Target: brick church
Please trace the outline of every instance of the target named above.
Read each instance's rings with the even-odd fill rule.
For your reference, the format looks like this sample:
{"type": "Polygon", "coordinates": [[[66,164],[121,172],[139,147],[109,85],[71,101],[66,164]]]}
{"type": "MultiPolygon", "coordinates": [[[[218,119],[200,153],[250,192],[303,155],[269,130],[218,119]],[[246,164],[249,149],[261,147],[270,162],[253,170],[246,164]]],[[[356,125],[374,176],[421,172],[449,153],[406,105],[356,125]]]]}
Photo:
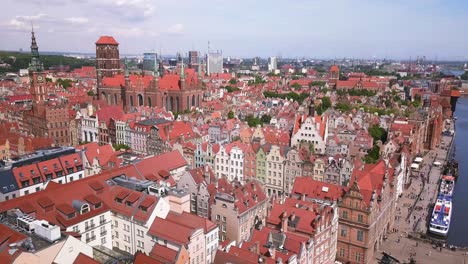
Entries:
{"type": "Polygon", "coordinates": [[[203,97],[202,80],[202,75],[200,67],[197,74],[194,69],[185,69],[183,62],[174,72],[166,72],[156,65],[154,71],[151,75],[137,74],[130,74],[126,66],[123,74],[121,74],[116,61],[120,61],[117,42],[112,36],[102,36],[96,43],[97,76],[98,74],[97,94],[99,99],[104,100],[111,105],[119,105],[126,111],[138,106],[161,107],[165,107],[167,111],[180,112],[189,110],[193,107],[199,107],[203,97]]]}
{"type": "Polygon", "coordinates": [[[23,120],[25,129],[32,135],[38,137],[50,137],[54,139],[56,145],[70,145],[69,121],[70,121],[68,106],[67,103],[51,101],[48,100],[48,87],[43,65],[40,59],[34,31],[32,31],[31,46],[31,52],[32,58],[28,70],[29,70],[30,84],[30,93],[33,97],[32,108],[23,112],[23,120]]]}

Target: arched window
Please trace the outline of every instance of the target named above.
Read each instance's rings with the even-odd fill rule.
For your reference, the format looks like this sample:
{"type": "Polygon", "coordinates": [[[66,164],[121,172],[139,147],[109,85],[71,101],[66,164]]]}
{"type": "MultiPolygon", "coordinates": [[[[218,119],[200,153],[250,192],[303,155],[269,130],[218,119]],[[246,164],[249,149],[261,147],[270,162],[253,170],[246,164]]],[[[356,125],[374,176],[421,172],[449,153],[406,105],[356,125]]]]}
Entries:
{"type": "Polygon", "coordinates": [[[192,95],[192,106],[195,106],[195,95],[192,95]]]}
{"type": "Polygon", "coordinates": [[[143,106],[143,96],[140,94],[138,94],[137,98],[138,96],[138,106],[143,106]]]}
{"type": "Polygon", "coordinates": [[[134,96],[131,96],[129,97],[130,101],[130,106],[134,107],[132,106],[134,106],[133,97],[134,96]]]}
{"type": "Polygon", "coordinates": [[[151,103],[151,97],[148,97],[147,102],[148,106],[151,107],[152,106],[151,103]]]}
{"type": "Polygon", "coordinates": [[[118,99],[117,94],[114,94],[114,104],[117,105],[118,105],[119,101],[118,103],[118,99]]]}
{"type": "Polygon", "coordinates": [[[89,212],[90,208],[89,210],[89,205],[85,203],[85,204],[82,205],[80,209],[80,214],[84,214],[88,212],[89,212]]]}

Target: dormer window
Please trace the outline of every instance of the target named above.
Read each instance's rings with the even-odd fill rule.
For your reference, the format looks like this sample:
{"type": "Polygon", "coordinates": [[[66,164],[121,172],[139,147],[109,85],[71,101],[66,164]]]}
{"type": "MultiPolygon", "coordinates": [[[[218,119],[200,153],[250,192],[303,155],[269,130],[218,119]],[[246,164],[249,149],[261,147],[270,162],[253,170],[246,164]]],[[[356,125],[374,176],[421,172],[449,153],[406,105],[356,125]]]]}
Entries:
{"type": "Polygon", "coordinates": [[[147,207],[141,206],[138,208],[144,212],[147,212],[147,207]]]}
{"type": "Polygon", "coordinates": [[[34,175],[35,175],[35,171],[34,170],[30,170],[31,174],[34,175]]]}
{"type": "Polygon", "coordinates": [[[90,208],[88,204],[83,204],[80,211],[80,214],[84,214],[90,211],[90,208]]]}
{"type": "Polygon", "coordinates": [[[69,219],[71,219],[75,217],[76,213],[74,212],[67,215],[68,220],[69,219]]]}
{"type": "Polygon", "coordinates": [[[24,189],[24,187],[28,187],[29,186],[29,182],[27,179],[26,181],[22,181],[21,183],[23,187],[24,189]]]}

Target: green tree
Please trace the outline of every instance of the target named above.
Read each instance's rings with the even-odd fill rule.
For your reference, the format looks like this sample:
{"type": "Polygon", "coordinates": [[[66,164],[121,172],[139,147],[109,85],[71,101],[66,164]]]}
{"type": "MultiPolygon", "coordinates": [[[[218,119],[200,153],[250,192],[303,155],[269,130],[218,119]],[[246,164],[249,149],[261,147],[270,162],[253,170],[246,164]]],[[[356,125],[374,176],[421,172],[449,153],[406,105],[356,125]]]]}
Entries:
{"type": "Polygon", "coordinates": [[[234,117],[234,112],[233,111],[229,111],[228,115],[228,119],[233,119],[234,117]]]}
{"type": "Polygon", "coordinates": [[[263,114],[265,115],[262,115],[261,119],[260,119],[262,123],[267,124],[269,124],[271,120],[271,116],[267,114],[263,114]]]}
{"type": "Polygon", "coordinates": [[[90,90],[87,92],[88,96],[92,96],[91,97],[95,96],[95,94],[93,90],[90,90]]]}
{"type": "Polygon", "coordinates": [[[56,82],[59,86],[60,85],[65,89],[66,89],[72,86],[73,81],[70,79],[63,79],[59,78],[56,82]]]}
{"type": "Polygon", "coordinates": [[[124,144],[113,144],[113,148],[117,151],[122,150],[126,151],[124,150],[128,150],[131,148],[128,145],[124,144]]]}
{"type": "Polygon", "coordinates": [[[296,83],[295,83],[290,86],[297,90],[301,88],[302,86],[300,84],[296,83]]]}
{"type": "Polygon", "coordinates": [[[262,124],[260,119],[256,117],[255,117],[251,114],[246,117],[247,124],[248,122],[249,127],[257,127],[255,126],[260,125],[262,124]]]}
{"type": "Polygon", "coordinates": [[[321,87],[325,86],[326,82],[322,81],[311,81],[311,83],[310,81],[308,85],[309,87],[309,88],[313,86],[321,87]]]}
{"type": "Polygon", "coordinates": [[[226,89],[228,93],[231,93],[235,91],[239,91],[240,89],[236,87],[233,87],[229,85],[224,87],[226,88],[224,89],[226,89]]]}
{"type": "Polygon", "coordinates": [[[324,112],[329,108],[332,106],[331,101],[329,97],[326,96],[322,98],[322,102],[318,107],[316,110],[319,115],[320,115],[324,112]]]}
{"type": "Polygon", "coordinates": [[[385,143],[387,139],[387,131],[386,131],[378,125],[377,124],[372,126],[368,129],[368,131],[370,136],[373,138],[374,142],[376,142],[379,140],[383,143],[385,143]]]}
{"type": "Polygon", "coordinates": [[[373,147],[369,152],[363,159],[364,162],[367,163],[375,163],[379,160],[380,156],[380,149],[378,145],[376,144],[375,143],[373,147]]]}
{"type": "Polygon", "coordinates": [[[229,83],[233,85],[237,84],[237,80],[233,78],[231,79],[230,79],[229,83]]]}

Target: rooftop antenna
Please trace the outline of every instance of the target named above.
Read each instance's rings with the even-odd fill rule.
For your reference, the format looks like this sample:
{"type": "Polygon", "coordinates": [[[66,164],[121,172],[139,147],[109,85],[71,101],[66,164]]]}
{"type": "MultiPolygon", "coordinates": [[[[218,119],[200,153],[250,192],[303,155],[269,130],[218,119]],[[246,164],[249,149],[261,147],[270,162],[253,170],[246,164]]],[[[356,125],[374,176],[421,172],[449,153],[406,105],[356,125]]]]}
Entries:
{"type": "Polygon", "coordinates": [[[208,41],[208,54],[210,51],[210,41],[208,41]]]}

